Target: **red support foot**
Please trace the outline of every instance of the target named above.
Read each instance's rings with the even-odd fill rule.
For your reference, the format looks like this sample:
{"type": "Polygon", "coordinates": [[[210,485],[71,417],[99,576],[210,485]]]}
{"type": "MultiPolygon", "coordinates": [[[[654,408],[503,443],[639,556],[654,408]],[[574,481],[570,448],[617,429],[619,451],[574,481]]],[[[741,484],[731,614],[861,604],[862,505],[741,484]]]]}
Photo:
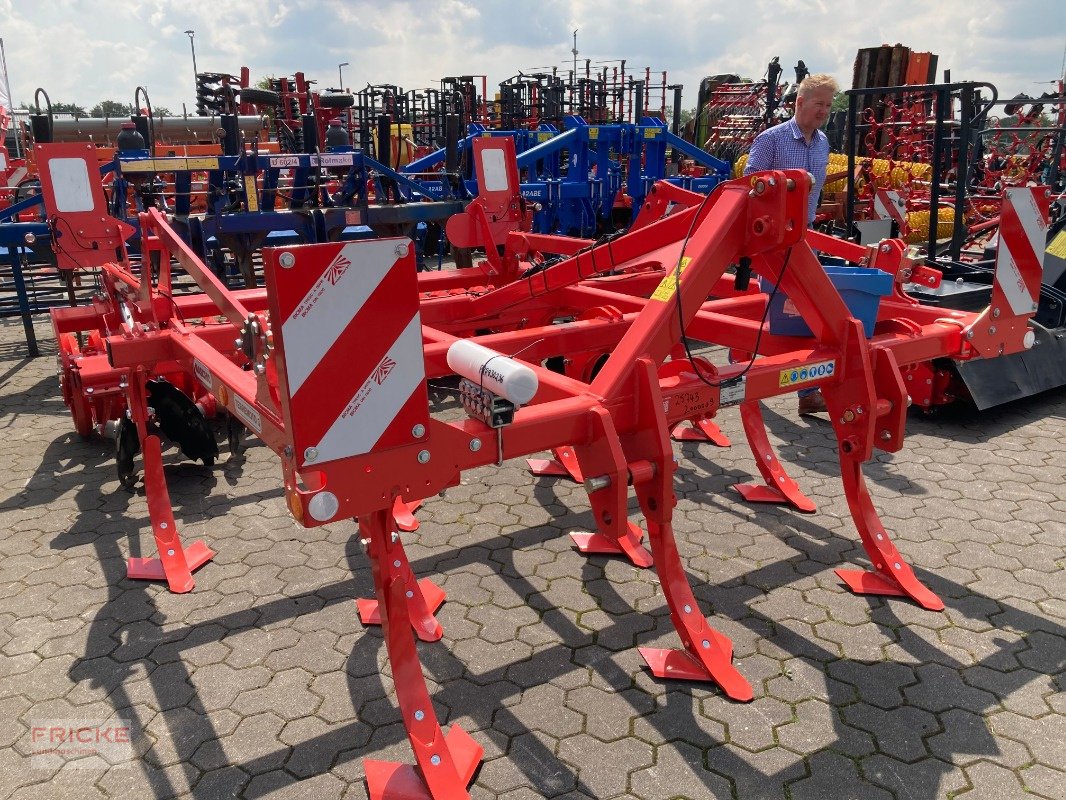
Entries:
{"type": "MultiPolygon", "coordinates": [[[[412,620],[412,626],[420,640],[428,642],[437,641],[443,636],[443,629],[434,616],[446,599],[446,592],[429,579],[423,579],[416,582],[415,587],[406,589],[410,595],[407,599],[409,614],[412,620]]],[[[380,605],[376,599],[358,598],[357,603],[360,620],[364,625],[371,626],[381,625],[380,605]]]]}
{"type": "Polygon", "coordinates": [[[397,528],[402,531],[409,532],[417,530],[420,524],[414,514],[420,507],[424,501],[420,499],[410,502],[405,502],[399,496],[394,500],[393,511],[393,515],[397,528]]]}
{"type": "Polygon", "coordinates": [[[677,425],[671,430],[671,438],[676,441],[698,441],[703,442],[708,441],[719,447],[731,447],[731,441],[710,418],[702,417],[692,421],[690,426],[684,422],[677,425]]]}
{"type": "Polygon", "coordinates": [[[127,577],[133,579],[156,580],[166,580],[170,591],[176,593],[185,593],[194,589],[195,583],[191,573],[214,557],[215,553],[202,541],[197,540],[187,547],[182,546],[175,522],[164,475],[160,441],[156,435],[144,437],[142,445],[146,498],[156,546],[159,556],[155,558],[132,557],[128,559],[127,577]]]}
{"type": "Polygon", "coordinates": [[[628,520],[628,531],[616,540],[601,533],[581,532],[571,532],[570,535],[580,553],[588,555],[596,554],[625,555],[633,565],[642,568],[647,568],[652,566],[654,562],[651,554],[643,545],[643,530],[635,523],[628,520]]]}
{"type": "MultiPolygon", "coordinates": [[[[399,537],[390,533],[390,540],[395,537],[391,544],[391,566],[403,578],[405,603],[411,625],[419,639],[426,642],[438,641],[443,636],[443,629],[434,615],[446,598],[446,593],[429,579],[416,580],[399,537]]],[[[382,625],[379,600],[359,598],[357,603],[360,619],[364,625],[382,625]]]]}
{"type": "Polygon", "coordinates": [[[842,475],[846,496],[852,516],[866,552],[875,567],[874,571],[852,570],[836,570],[838,576],[857,594],[900,596],[908,597],[926,610],[939,611],[944,610],[944,603],[937,595],[920,582],[891,540],[881,522],[867,490],[859,461],[841,458],[842,475]]]}
{"type": "Polygon", "coordinates": [[[710,626],[698,607],[679,556],[670,523],[659,524],[649,520],[648,525],[656,569],[671,615],[671,619],[684,645],[684,650],[671,650],[655,648],[638,648],[654,676],[665,679],[678,679],[715,682],[730,699],[744,702],[753,700],[753,691],[750,685],[732,664],[733,647],[730,639],[710,626]]]}
{"type": "Polygon", "coordinates": [[[709,626],[703,639],[697,645],[708,652],[704,659],[694,657],[689,651],[654,648],[638,648],[638,652],[645,661],[653,675],[661,679],[709,682],[717,683],[729,698],[742,702],[753,700],[753,691],[750,685],[732,665],[732,644],[729,638],[709,626]]]}
{"type": "Polygon", "coordinates": [[[411,630],[415,624],[410,615],[412,578],[410,568],[398,537],[392,538],[393,519],[390,510],[384,509],[359,518],[360,533],[369,543],[368,550],[382,622],[383,633],[402,721],[415,757],[415,766],[392,762],[368,761],[364,765],[370,800],[469,800],[467,786],[475,773],[483,754],[483,748],[456,725],[446,734],[441,730],[425,682],[411,630]]]}
{"type": "Polygon", "coordinates": [[[805,513],[814,513],[818,508],[800,489],[797,483],[786,472],[777,457],[769,441],[758,401],[746,401],[740,405],[741,417],[745,433],[765,485],[753,484],[737,484],[733,486],[748,502],[788,504],[805,513]]]}
{"type": "Polygon", "coordinates": [[[579,483],[584,483],[584,477],[580,468],[577,457],[572,447],[568,446],[553,449],[554,459],[527,459],[527,463],[531,472],[536,476],[563,477],[568,477],[579,483]]]}
{"type": "MultiPolygon", "coordinates": [[[[445,798],[469,798],[468,793],[462,788],[446,794],[432,794],[415,766],[396,762],[368,760],[364,763],[368,791],[370,800],[441,800],[445,798]]],[[[464,787],[469,783],[480,762],[484,752],[482,747],[458,726],[452,726],[444,737],[445,743],[442,751],[447,750],[459,779],[464,787]]]]}

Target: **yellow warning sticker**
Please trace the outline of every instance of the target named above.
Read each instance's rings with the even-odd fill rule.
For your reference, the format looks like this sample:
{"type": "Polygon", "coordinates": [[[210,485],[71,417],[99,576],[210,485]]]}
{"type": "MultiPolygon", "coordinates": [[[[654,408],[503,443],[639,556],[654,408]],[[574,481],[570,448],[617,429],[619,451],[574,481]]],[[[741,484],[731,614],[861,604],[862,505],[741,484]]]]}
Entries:
{"type": "Polygon", "coordinates": [[[245,175],[244,180],[248,212],[255,212],[259,211],[257,188],[255,177],[252,175],[245,175]]]}
{"type": "Polygon", "coordinates": [[[586,130],[588,130],[588,137],[590,140],[594,140],[598,139],[598,127],[590,127],[586,130]]]}
{"type": "Polygon", "coordinates": [[[644,135],[643,133],[645,139],[655,139],[659,137],[659,133],[660,129],[653,127],[649,127],[644,129],[644,135]]]}
{"type": "Polygon", "coordinates": [[[779,374],[779,387],[787,387],[824,379],[834,374],[836,365],[835,360],[829,360],[783,370],[779,374]]]}
{"type": "Polygon", "coordinates": [[[137,160],[121,162],[121,169],[123,173],[150,172],[156,170],[156,163],[154,159],[139,159],[137,160]]]}
{"type": "Polygon", "coordinates": [[[670,300],[675,294],[680,274],[683,274],[691,262],[691,258],[686,256],[681,259],[679,269],[670,269],[649,299],[665,302],[670,300]]]}
{"type": "Polygon", "coordinates": [[[1047,247],[1046,252],[1061,259],[1066,260],[1066,229],[1059,232],[1047,247]]]}
{"type": "Polygon", "coordinates": [[[539,132],[537,136],[538,141],[541,142],[547,141],[551,139],[553,135],[551,132],[539,132]]]}

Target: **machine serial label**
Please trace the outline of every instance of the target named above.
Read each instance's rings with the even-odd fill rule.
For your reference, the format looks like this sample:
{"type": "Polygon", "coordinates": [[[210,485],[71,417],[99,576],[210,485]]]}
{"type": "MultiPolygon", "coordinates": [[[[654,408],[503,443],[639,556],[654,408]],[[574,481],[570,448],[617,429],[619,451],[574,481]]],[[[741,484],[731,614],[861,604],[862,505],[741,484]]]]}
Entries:
{"type": "Polygon", "coordinates": [[[832,376],[835,371],[835,360],[812,363],[806,366],[782,370],[779,377],[779,387],[787,387],[819,380],[832,376]]]}
{"type": "Polygon", "coordinates": [[[746,378],[741,376],[740,380],[734,383],[724,383],[720,389],[720,398],[719,403],[720,407],[736,405],[744,402],[746,393],[746,378]]]}
{"type": "Polygon", "coordinates": [[[299,167],[300,161],[298,156],[271,156],[269,159],[269,164],[271,168],[292,168],[299,167]]]}
{"type": "Polygon", "coordinates": [[[679,269],[670,269],[651,296],[650,299],[665,302],[673,298],[679,281],[679,275],[684,273],[691,261],[691,257],[682,257],[679,269]]]}
{"type": "Polygon", "coordinates": [[[193,365],[194,373],[203,386],[210,391],[213,391],[213,376],[209,369],[203,363],[194,358],[193,365]]]}
{"type": "Polygon", "coordinates": [[[235,413],[242,419],[245,424],[257,434],[261,434],[262,430],[262,421],[261,416],[257,410],[238,395],[233,395],[235,413]]]}

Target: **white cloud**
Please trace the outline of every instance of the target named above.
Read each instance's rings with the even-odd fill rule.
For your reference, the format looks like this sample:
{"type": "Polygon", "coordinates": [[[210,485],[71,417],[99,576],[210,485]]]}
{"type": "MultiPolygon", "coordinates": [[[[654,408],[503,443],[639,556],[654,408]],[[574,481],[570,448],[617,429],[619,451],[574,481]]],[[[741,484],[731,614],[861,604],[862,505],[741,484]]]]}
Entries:
{"type": "Polygon", "coordinates": [[[334,86],[338,63],[346,61],[345,78],[348,86],[389,83],[412,89],[435,86],[443,75],[488,74],[490,88],[525,68],[571,64],[571,30],[578,28],[579,62],[627,58],[627,70],[669,70],[669,81],[685,84],[685,106],[693,105],[701,76],[722,72],[761,77],[770,58],[779,55],[787,78],[799,58],[813,71],[828,71],[847,87],[858,48],[897,42],[939,54],[939,69],[950,68],[953,80],[992,81],[1004,96],[1044,91],[1038,83],[1058,78],[1062,60],[1061,0],[1004,0],[993,5],[965,0],[900,0],[892,4],[829,2],[822,0],[750,0],[744,5],[696,0],[616,0],[605,14],[603,4],[589,0],[543,0],[535,5],[495,0],[147,0],[127,4],[92,0],[51,0],[43,2],[0,1],[0,35],[4,40],[15,102],[31,102],[36,86],[45,87],[54,101],[75,102],[88,107],[103,99],[131,100],[137,85],[147,86],[154,104],[178,110],[193,99],[191,54],[185,29],[194,29],[199,69],[234,73],[247,64],[256,78],[302,71],[323,86],[334,86]]]}

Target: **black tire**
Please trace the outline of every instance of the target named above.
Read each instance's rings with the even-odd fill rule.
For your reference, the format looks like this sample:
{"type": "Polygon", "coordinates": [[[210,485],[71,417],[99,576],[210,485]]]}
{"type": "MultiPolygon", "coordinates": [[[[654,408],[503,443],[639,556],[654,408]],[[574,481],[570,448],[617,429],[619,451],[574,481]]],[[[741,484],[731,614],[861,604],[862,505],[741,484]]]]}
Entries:
{"type": "Polygon", "coordinates": [[[276,107],[280,105],[281,100],[279,94],[275,91],[256,88],[241,88],[239,94],[241,103],[250,103],[259,106],[276,107]]]}
{"type": "Polygon", "coordinates": [[[326,94],[319,96],[318,104],[321,108],[344,109],[353,107],[355,103],[355,99],[353,95],[349,94],[326,94]]]}

